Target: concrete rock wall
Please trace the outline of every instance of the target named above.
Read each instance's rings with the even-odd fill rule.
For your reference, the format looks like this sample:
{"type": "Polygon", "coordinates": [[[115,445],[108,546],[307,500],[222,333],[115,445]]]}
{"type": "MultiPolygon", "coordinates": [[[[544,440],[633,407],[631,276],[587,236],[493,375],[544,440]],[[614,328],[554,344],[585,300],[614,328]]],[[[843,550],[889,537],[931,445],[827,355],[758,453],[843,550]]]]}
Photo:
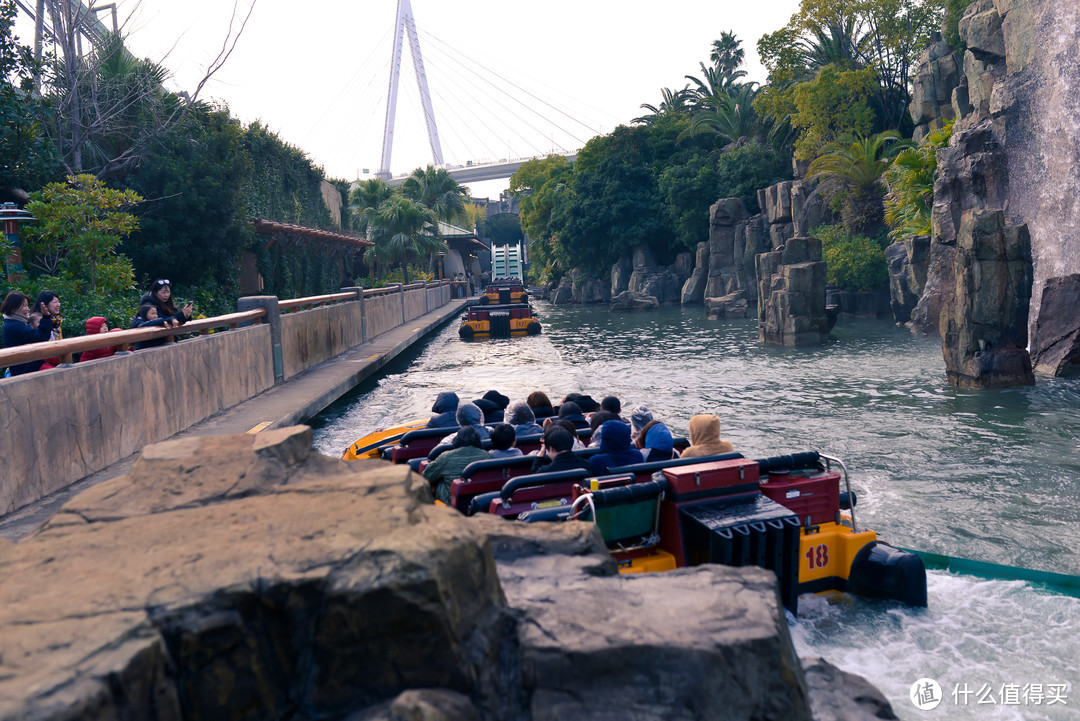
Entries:
{"type": "Polygon", "coordinates": [[[281,315],[282,353],[285,378],[290,378],[363,342],[363,302],[350,302],[281,315]]]}
{"type": "Polygon", "coordinates": [[[258,325],[131,353],[0,381],[0,422],[6,430],[1,443],[4,468],[0,490],[0,513],[5,513],[35,501],[140,450],[145,445],[166,439],[191,425],[266,390],[274,384],[269,326],[258,325]]]}

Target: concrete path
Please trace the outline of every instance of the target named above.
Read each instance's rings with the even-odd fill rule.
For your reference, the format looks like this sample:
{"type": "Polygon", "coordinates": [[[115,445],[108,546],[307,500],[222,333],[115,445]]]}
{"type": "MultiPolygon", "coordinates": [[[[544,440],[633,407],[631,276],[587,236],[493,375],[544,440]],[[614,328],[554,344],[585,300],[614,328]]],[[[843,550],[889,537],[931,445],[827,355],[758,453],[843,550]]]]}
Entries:
{"type": "MultiPolygon", "coordinates": [[[[336,400],[374,374],[410,347],[459,314],[472,301],[456,298],[443,307],[377,336],[356,347],[250,399],[200,422],[172,437],[179,438],[195,435],[222,435],[258,431],[301,423],[316,415],[336,400]]],[[[139,454],[134,454],[114,464],[34,503],[0,517],[0,536],[15,541],[31,532],[54,515],[67,500],[93,485],[126,473],[139,454]]]]}

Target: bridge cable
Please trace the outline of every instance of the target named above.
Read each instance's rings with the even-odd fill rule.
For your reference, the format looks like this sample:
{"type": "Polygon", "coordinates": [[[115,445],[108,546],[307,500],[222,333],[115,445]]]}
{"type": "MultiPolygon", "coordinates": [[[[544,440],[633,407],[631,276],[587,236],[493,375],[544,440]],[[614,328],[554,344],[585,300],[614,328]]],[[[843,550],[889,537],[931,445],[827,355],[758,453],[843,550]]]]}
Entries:
{"type": "MultiPolygon", "coordinates": [[[[546,138],[546,133],[530,125],[527,119],[522,118],[498,99],[482,88],[470,88],[462,85],[456,81],[456,76],[452,74],[443,79],[445,85],[462,93],[471,96],[482,95],[496,105],[522,120],[523,124],[527,125],[546,138]]],[[[506,129],[513,133],[525,143],[527,147],[533,147],[533,142],[512,125],[507,125],[506,129]]],[[[498,132],[482,119],[483,115],[477,115],[477,122],[484,126],[493,136],[498,137],[503,134],[498,132]]],[[[492,152],[490,148],[482,142],[488,151],[492,152]]],[[[493,156],[497,158],[499,154],[495,152],[493,156]]]]}
{"type": "MultiPolygon", "coordinates": [[[[549,134],[532,124],[527,118],[523,117],[491,94],[485,94],[501,108],[512,115],[533,131],[546,138],[549,134]]],[[[451,56],[446,56],[469,72],[493,87],[505,96],[532,112],[530,107],[489,80],[480,75],[474,70],[451,56]]],[[[557,125],[555,126],[583,144],[583,141],[557,125]]],[[[530,141],[514,129],[515,134],[531,146],[530,141]]],[[[556,143],[563,151],[568,150],[560,143],[556,143]]],[[[546,117],[538,115],[542,119],[550,122],[546,117]]]]}
{"type": "MultiPolygon", "coordinates": [[[[447,113],[452,112],[457,119],[461,122],[461,127],[467,127],[472,130],[471,123],[465,118],[458,114],[455,106],[440,94],[438,90],[432,90],[440,102],[440,108],[445,108],[447,113]]],[[[495,153],[474,130],[472,133],[488,153],[493,157],[497,157],[496,151],[495,153]]],[[[463,147],[470,153],[472,153],[470,146],[461,136],[457,135],[456,126],[450,126],[451,132],[454,132],[463,147]]],[[[492,136],[496,135],[495,131],[483,121],[482,116],[475,116],[476,121],[487,129],[492,136]]],[[[477,157],[474,152],[472,157],[477,157]]]]}
{"type": "MultiPolygon", "coordinates": [[[[491,73],[500,79],[559,113],[593,133],[600,134],[598,130],[589,126],[588,124],[575,117],[533,93],[527,89],[520,86],[513,81],[488,68],[491,73]]],[[[425,34],[433,40],[447,47],[473,62],[479,64],[479,62],[469,56],[462,53],[435,36],[425,31],[425,34]]],[[[584,141],[559,126],[548,118],[544,117],[551,123],[584,144],[584,141]]]]}

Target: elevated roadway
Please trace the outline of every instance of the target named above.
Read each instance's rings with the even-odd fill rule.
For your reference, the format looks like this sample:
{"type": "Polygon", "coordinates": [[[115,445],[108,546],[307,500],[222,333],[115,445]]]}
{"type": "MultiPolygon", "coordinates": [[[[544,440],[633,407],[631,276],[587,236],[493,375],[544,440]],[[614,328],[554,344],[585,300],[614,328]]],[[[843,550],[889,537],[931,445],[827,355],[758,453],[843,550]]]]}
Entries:
{"type": "MultiPolygon", "coordinates": [[[[446,168],[452,177],[463,185],[478,182],[508,178],[523,164],[537,158],[525,158],[507,161],[503,161],[496,163],[446,168]]],[[[408,175],[402,175],[390,179],[386,182],[393,186],[400,186],[408,175]]],[[[564,156],[572,163],[576,160],[576,153],[564,156]]]]}

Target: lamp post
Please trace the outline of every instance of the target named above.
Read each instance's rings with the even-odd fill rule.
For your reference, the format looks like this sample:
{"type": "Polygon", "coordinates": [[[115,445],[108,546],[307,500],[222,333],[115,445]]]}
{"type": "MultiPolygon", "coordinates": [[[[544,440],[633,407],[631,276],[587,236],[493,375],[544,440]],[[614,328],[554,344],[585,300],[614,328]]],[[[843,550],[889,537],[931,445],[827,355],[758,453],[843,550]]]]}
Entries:
{"type": "Polygon", "coordinates": [[[15,284],[23,281],[23,273],[19,234],[19,222],[29,222],[35,220],[29,212],[18,208],[16,204],[11,202],[7,202],[0,205],[0,218],[3,222],[5,237],[11,247],[6,262],[7,279],[9,284],[15,284]]]}

